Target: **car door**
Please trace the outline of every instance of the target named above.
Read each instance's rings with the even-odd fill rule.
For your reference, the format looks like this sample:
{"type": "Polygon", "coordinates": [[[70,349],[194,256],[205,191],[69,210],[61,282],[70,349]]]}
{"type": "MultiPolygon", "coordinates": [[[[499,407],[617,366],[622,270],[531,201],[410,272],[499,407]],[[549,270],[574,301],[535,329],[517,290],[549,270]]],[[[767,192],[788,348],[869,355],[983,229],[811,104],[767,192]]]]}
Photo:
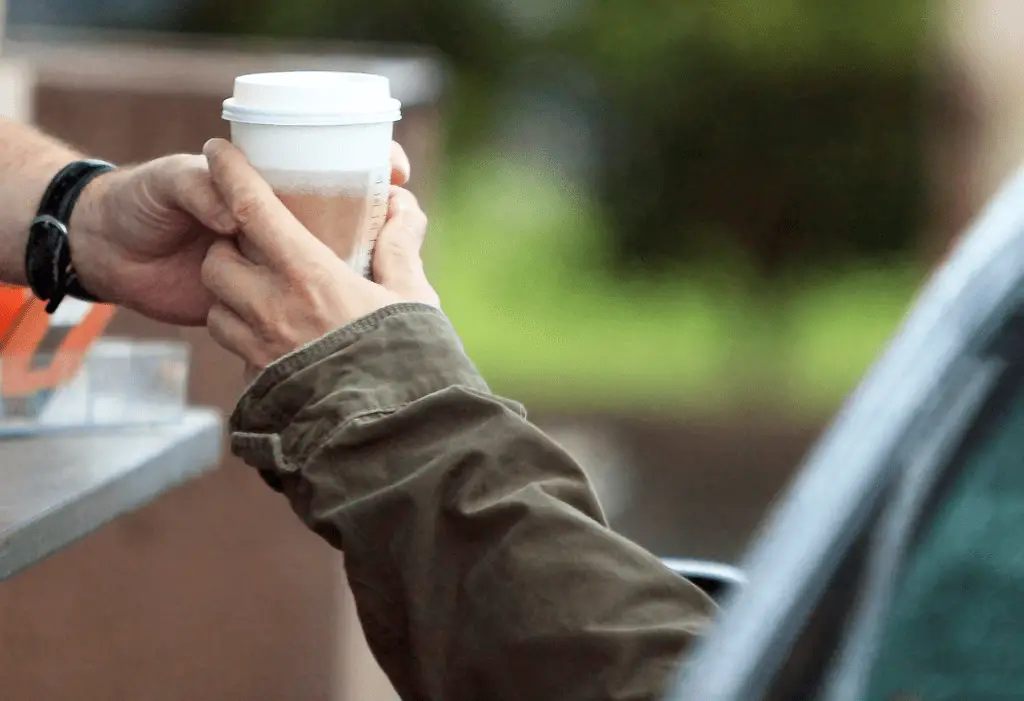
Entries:
{"type": "MultiPolygon", "coordinates": [[[[976,438],[991,426],[1010,426],[1020,373],[1024,278],[1024,173],[1008,183],[929,282],[892,343],[842,409],[806,461],[796,481],[774,511],[742,565],[748,584],[726,603],[720,621],[685,666],[666,698],[672,701],[752,701],[756,699],[863,699],[869,687],[883,685],[879,671],[893,649],[892,606],[902,600],[899,585],[926,533],[952,475],[990,444],[976,438]]],[[[887,687],[878,694],[898,693],[887,687]]]]}

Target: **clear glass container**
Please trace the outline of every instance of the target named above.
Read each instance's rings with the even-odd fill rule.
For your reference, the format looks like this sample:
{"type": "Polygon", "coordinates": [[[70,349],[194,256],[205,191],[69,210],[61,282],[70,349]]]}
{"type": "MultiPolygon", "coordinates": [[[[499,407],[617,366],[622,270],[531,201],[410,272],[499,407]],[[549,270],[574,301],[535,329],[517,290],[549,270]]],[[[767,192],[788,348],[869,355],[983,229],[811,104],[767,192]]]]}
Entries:
{"type": "Polygon", "coordinates": [[[181,342],[109,338],[96,340],[85,354],[66,353],[37,353],[29,357],[5,357],[0,360],[0,434],[28,434],[60,429],[157,424],[180,420],[185,411],[190,357],[189,347],[181,342]]]}

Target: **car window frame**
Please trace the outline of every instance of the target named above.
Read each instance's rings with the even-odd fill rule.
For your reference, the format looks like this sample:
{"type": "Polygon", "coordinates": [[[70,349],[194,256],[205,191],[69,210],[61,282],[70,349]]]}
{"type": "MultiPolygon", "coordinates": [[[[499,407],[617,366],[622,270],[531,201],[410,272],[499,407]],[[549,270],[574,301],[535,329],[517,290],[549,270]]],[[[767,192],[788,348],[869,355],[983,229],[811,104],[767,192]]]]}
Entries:
{"type": "MultiPolygon", "coordinates": [[[[773,511],[740,567],[750,583],[726,601],[719,621],[686,662],[665,697],[665,701],[715,700],[720,701],[748,701],[764,698],[827,585],[901,473],[902,468],[929,436],[929,422],[944,398],[955,397],[973,386],[978,391],[975,404],[981,404],[1006,362],[985,351],[1003,341],[1008,320],[1016,318],[1024,281],[1024,175],[1023,171],[1010,180],[966,233],[958,246],[928,282],[893,340],[812,450],[787,493],[773,511]]],[[[965,432],[974,417],[969,407],[960,423],[965,432]]]]}

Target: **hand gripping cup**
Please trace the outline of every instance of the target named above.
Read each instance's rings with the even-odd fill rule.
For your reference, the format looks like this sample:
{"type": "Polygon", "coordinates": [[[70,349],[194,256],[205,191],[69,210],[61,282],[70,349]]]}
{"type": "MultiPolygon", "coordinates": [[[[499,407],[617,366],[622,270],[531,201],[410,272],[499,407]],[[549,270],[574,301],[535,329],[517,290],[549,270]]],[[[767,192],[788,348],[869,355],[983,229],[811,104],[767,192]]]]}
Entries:
{"type": "Polygon", "coordinates": [[[390,184],[390,149],[394,122],[401,118],[401,103],[391,96],[388,78],[371,74],[323,72],[288,72],[245,75],[235,79],[234,96],[224,101],[222,117],[231,123],[231,138],[295,216],[327,246],[364,276],[369,276],[373,247],[386,217],[390,184]]]}

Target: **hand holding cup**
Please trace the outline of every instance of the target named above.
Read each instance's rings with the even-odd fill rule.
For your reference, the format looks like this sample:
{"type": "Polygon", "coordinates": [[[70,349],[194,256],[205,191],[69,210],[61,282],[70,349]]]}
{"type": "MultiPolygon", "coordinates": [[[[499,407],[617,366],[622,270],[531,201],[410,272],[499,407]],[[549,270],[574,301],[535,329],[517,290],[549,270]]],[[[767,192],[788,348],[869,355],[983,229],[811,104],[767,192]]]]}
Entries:
{"type": "MultiPolygon", "coordinates": [[[[439,299],[427,280],[419,257],[428,222],[412,193],[392,185],[386,222],[381,231],[372,268],[373,280],[367,279],[335,255],[296,218],[239,150],[227,141],[214,139],[204,147],[212,181],[236,223],[239,234],[257,254],[258,263],[241,253],[234,238],[219,239],[210,249],[202,268],[202,281],[217,299],[206,320],[211,335],[218,344],[242,358],[251,369],[258,369],[332,331],[388,305],[407,300],[439,306],[439,299]]],[[[397,154],[395,165],[405,164],[404,154],[397,154]]],[[[397,180],[404,181],[400,171],[397,180]]]]}
{"type": "MultiPolygon", "coordinates": [[[[222,116],[231,123],[231,139],[299,221],[339,257],[367,277],[376,240],[386,218],[390,184],[403,184],[389,179],[389,156],[394,122],[401,118],[401,102],[391,95],[389,80],[384,76],[370,74],[311,71],[243,75],[236,78],[233,96],[225,100],[222,116]]],[[[240,241],[243,253],[252,260],[258,257],[245,238],[240,241]]]]}

